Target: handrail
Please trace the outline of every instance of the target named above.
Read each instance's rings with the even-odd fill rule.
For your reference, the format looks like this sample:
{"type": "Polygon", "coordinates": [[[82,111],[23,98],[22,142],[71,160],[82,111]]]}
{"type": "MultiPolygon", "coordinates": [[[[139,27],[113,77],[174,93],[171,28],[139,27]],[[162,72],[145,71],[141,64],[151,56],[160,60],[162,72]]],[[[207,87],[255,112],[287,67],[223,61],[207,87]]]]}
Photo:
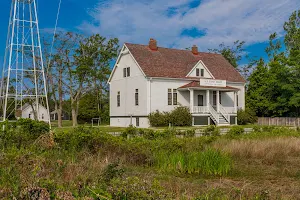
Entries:
{"type": "Polygon", "coordinates": [[[218,125],[219,123],[219,116],[217,112],[212,106],[209,102],[208,107],[209,111],[211,115],[212,115],[215,120],[218,125]]]}
{"type": "Polygon", "coordinates": [[[224,108],[221,104],[219,104],[220,112],[229,123],[230,123],[230,117],[226,110],[224,108]]]}

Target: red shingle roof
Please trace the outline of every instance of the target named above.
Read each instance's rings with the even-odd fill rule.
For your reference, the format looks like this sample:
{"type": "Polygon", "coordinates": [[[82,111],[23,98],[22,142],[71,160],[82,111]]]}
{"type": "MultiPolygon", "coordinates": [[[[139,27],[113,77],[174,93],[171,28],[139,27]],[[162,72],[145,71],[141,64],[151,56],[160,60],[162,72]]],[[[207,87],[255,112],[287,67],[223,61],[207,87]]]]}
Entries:
{"type": "Polygon", "coordinates": [[[233,90],[238,90],[240,89],[228,86],[224,87],[208,86],[201,86],[199,81],[193,81],[185,85],[180,87],[181,88],[207,88],[205,89],[209,88],[218,89],[230,90],[235,91],[233,90]]]}
{"type": "Polygon", "coordinates": [[[151,77],[183,78],[187,76],[187,75],[200,60],[201,60],[216,79],[225,80],[233,82],[245,82],[244,78],[240,74],[222,55],[213,53],[204,53],[200,51],[198,55],[194,55],[190,50],[186,50],[172,49],[159,47],[157,51],[154,51],[149,48],[148,45],[142,45],[126,43],[126,45],[142,69],[146,76],[151,77]]]}

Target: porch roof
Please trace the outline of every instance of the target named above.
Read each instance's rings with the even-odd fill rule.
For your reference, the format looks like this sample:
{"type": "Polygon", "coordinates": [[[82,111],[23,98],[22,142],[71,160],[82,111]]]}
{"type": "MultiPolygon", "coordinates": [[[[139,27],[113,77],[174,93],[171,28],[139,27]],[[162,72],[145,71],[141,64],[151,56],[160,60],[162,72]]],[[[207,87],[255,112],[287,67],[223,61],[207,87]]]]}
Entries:
{"type": "Polygon", "coordinates": [[[179,89],[187,89],[192,88],[199,89],[203,89],[216,90],[214,89],[225,91],[237,91],[240,89],[228,86],[224,87],[210,86],[202,86],[200,85],[200,81],[193,81],[189,83],[178,88],[179,89]]]}

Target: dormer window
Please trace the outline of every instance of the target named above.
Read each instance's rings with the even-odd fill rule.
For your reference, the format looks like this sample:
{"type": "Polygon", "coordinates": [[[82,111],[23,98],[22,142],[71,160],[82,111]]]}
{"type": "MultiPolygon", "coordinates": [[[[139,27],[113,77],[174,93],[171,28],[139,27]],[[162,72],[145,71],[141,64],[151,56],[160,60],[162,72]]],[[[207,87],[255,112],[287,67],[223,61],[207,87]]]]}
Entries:
{"type": "Polygon", "coordinates": [[[197,68],[196,71],[196,76],[199,77],[199,76],[204,77],[204,69],[201,69],[197,68]]]}
{"type": "Polygon", "coordinates": [[[123,68],[123,77],[130,77],[130,67],[126,67],[128,68],[123,68]]]}
{"type": "Polygon", "coordinates": [[[201,77],[204,77],[204,69],[201,69],[201,77]]]}

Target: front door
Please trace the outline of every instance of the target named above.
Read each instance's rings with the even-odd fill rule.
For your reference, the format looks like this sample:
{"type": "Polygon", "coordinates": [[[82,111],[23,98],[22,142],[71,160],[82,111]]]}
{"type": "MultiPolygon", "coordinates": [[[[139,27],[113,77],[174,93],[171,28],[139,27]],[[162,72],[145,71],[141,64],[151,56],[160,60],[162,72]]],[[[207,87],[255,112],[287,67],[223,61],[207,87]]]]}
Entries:
{"type": "Polygon", "coordinates": [[[204,98],[203,95],[198,95],[198,106],[204,106],[204,101],[203,103],[204,98]]]}

